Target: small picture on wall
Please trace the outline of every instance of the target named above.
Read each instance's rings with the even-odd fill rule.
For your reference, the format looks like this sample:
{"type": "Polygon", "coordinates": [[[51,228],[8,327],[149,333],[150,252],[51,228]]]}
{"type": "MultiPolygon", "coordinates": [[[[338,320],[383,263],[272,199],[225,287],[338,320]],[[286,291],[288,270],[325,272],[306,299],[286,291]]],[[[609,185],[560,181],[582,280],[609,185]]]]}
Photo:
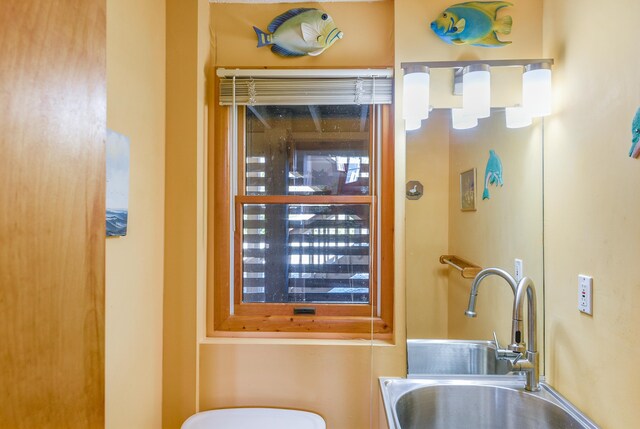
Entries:
{"type": "Polygon", "coordinates": [[[476,211],[476,168],[471,169],[460,173],[460,187],[461,209],[463,211],[476,211]]]}
{"type": "Polygon", "coordinates": [[[107,132],[106,155],[106,237],[112,237],[123,236],[127,235],[128,213],[129,181],[129,138],[123,135],[108,129],[107,132]]]}

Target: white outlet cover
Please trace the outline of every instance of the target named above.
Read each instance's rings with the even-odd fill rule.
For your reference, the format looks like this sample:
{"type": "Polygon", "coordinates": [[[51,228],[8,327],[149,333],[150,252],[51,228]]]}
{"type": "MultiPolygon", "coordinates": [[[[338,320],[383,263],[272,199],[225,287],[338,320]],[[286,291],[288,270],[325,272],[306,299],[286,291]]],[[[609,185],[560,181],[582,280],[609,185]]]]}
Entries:
{"type": "Polygon", "coordinates": [[[591,315],[593,314],[592,309],[592,291],[593,281],[592,277],[584,275],[579,275],[578,284],[578,311],[591,315]]]}
{"type": "Polygon", "coordinates": [[[523,263],[522,259],[515,259],[514,264],[514,277],[516,281],[517,282],[518,282],[524,277],[523,272],[523,263]]]}

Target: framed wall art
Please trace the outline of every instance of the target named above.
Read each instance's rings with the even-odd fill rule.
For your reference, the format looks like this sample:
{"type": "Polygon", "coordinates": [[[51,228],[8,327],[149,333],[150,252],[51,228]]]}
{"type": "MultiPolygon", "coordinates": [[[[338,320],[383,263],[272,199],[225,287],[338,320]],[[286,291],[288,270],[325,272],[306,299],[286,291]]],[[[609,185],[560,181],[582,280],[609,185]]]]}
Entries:
{"type": "Polygon", "coordinates": [[[476,170],[477,169],[473,168],[460,173],[460,202],[462,211],[476,211],[476,170]]]}
{"type": "Polygon", "coordinates": [[[128,137],[109,129],[107,130],[106,153],[106,236],[111,237],[126,236],[127,232],[128,220],[129,180],[129,159],[130,143],[128,137]]]}

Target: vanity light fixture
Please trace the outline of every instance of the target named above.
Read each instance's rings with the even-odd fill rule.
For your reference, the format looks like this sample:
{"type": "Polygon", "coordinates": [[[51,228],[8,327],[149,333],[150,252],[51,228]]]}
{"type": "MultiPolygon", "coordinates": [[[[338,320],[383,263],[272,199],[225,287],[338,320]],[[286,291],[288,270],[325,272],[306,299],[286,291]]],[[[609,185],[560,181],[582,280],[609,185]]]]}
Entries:
{"type": "Polygon", "coordinates": [[[463,76],[463,108],[467,114],[479,118],[485,118],[490,116],[491,95],[490,76],[490,67],[486,64],[473,64],[464,67],[462,72],[463,76]]]}
{"type": "Polygon", "coordinates": [[[523,75],[523,106],[529,113],[532,117],[539,117],[548,116],[551,112],[551,64],[548,62],[540,62],[525,65],[523,75]]]}
{"type": "Polygon", "coordinates": [[[478,125],[478,118],[474,115],[470,114],[463,108],[451,108],[452,128],[457,130],[461,130],[473,128],[478,125]]]}
{"type": "Polygon", "coordinates": [[[554,59],[526,59],[522,60],[451,61],[429,62],[409,62],[400,64],[404,72],[403,87],[403,117],[406,122],[406,130],[414,130],[419,128],[421,119],[428,119],[430,108],[443,108],[439,106],[430,106],[429,99],[430,69],[453,69],[454,79],[452,96],[461,96],[462,109],[454,107],[456,103],[447,102],[446,108],[452,108],[452,124],[454,129],[466,129],[476,127],[478,119],[490,116],[491,107],[505,108],[507,127],[512,128],[524,127],[530,125],[533,117],[548,116],[551,112],[551,67],[554,63],[554,59]],[[491,105],[491,69],[497,67],[519,67],[522,72],[522,99],[519,105],[491,105]]]}
{"type": "Polygon", "coordinates": [[[506,128],[521,128],[526,127],[532,124],[532,116],[530,115],[528,110],[521,106],[517,106],[513,107],[505,107],[506,128]]]}
{"type": "Polygon", "coordinates": [[[406,129],[409,130],[420,128],[420,123],[422,119],[427,119],[429,115],[430,81],[430,72],[429,67],[420,65],[403,67],[404,71],[403,82],[403,118],[406,122],[406,129]]]}

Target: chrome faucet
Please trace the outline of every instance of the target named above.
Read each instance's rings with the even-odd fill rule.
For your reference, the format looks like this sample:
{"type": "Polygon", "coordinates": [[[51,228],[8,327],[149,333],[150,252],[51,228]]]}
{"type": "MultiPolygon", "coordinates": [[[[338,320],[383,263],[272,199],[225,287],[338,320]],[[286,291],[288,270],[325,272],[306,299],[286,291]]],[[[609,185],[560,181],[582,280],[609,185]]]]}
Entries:
{"type": "Polygon", "coordinates": [[[469,317],[476,317],[477,313],[475,312],[476,300],[480,283],[487,277],[491,275],[496,275],[504,279],[510,286],[515,296],[517,287],[517,283],[513,277],[507,272],[498,268],[485,268],[478,273],[472,282],[468,308],[465,314],[469,317]]]}
{"type": "Polygon", "coordinates": [[[532,391],[539,391],[539,364],[537,356],[536,321],[536,295],[534,283],[530,278],[524,277],[518,284],[508,272],[498,268],[487,268],[479,272],[472,283],[468,307],[464,314],[468,317],[476,317],[475,305],[479,286],[483,279],[491,275],[496,275],[502,278],[511,286],[514,296],[511,339],[511,343],[506,350],[501,350],[494,333],[496,348],[496,354],[498,358],[507,360],[511,363],[512,371],[524,371],[526,375],[526,381],[525,390],[532,391]],[[523,332],[523,307],[525,293],[528,297],[528,348],[522,338],[523,332]]]}
{"type": "MultiPolygon", "coordinates": [[[[504,270],[497,268],[485,268],[477,274],[471,286],[468,308],[465,312],[465,315],[472,318],[477,316],[475,309],[476,305],[476,301],[480,284],[484,279],[492,275],[499,276],[507,282],[513,291],[515,297],[518,285],[514,277],[504,270]]],[[[518,331],[523,332],[523,326],[520,321],[520,325],[512,329],[512,334],[511,343],[508,348],[512,351],[518,353],[525,353],[525,345],[522,343],[520,338],[516,338],[516,332],[518,331]]]]}
{"type": "MultiPolygon", "coordinates": [[[[536,314],[537,309],[536,300],[536,292],[534,282],[529,278],[524,276],[518,284],[514,301],[513,314],[512,330],[521,329],[523,316],[524,297],[526,293],[528,304],[527,313],[528,321],[527,325],[528,343],[526,350],[525,359],[518,359],[514,364],[514,369],[526,372],[526,379],[525,390],[530,391],[536,391],[540,390],[539,383],[539,363],[537,349],[537,344],[536,325],[537,321],[536,314]]],[[[519,339],[522,335],[522,330],[515,332],[515,337],[519,339]]]]}

